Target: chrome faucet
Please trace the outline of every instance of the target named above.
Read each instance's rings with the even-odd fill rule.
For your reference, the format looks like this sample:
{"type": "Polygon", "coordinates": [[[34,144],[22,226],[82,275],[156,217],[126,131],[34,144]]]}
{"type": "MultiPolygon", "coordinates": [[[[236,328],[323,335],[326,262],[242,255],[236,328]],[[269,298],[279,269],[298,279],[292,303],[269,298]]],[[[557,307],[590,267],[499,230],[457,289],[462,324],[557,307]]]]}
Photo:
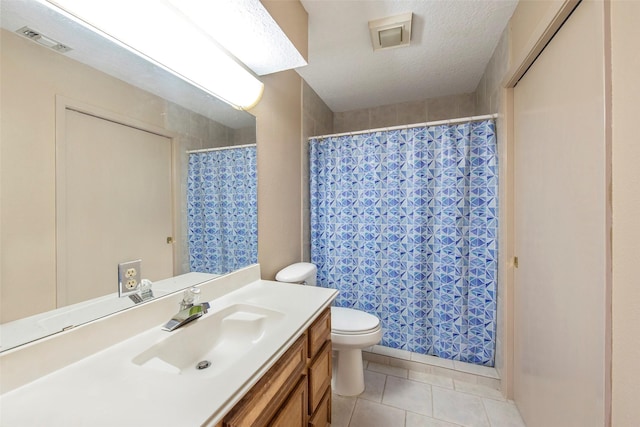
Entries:
{"type": "Polygon", "coordinates": [[[180,303],[180,311],[161,329],[171,332],[196,319],[207,313],[211,305],[207,302],[196,304],[200,297],[200,289],[193,287],[186,290],[182,300],[180,303]]]}
{"type": "Polygon", "coordinates": [[[183,298],[180,304],[180,309],[181,311],[185,309],[193,307],[199,300],[201,291],[200,288],[192,287],[185,290],[183,294],[183,298]]]}

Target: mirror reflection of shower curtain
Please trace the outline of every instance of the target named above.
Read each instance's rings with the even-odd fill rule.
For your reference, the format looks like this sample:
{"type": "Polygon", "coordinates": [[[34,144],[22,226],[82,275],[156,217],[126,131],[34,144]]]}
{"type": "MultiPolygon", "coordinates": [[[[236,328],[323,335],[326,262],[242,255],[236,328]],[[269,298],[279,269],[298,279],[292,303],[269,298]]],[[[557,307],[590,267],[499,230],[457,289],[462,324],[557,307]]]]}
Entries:
{"type": "Polygon", "coordinates": [[[480,122],[412,128],[315,139],[310,140],[311,261],[318,266],[318,285],[339,289],[336,305],[360,309],[380,317],[383,328],[382,345],[414,352],[478,364],[493,366],[495,349],[498,206],[498,171],[494,120],[480,122]]]}
{"type": "Polygon", "coordinates": [[[256,145],[250,145],[190,153],[187,189],[187,206],[189,253],[191,271],[219,274],[224,274],[257,262],[257,186],[256,145]]]}

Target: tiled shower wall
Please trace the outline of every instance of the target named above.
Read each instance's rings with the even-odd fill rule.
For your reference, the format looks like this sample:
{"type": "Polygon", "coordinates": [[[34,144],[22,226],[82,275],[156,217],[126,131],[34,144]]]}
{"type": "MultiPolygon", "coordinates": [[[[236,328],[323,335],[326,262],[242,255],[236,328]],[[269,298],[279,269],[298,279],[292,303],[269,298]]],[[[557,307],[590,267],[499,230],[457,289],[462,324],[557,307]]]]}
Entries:
{"type": "Polygon", "coordinates": [[[479,115],[499,113],[503,94],[500,84],[507,72],[509,64],[508,26],[504,31],[499,41],[480,81],[476,89],[475,108],[475,113],[479,115]]]}
{"type": "Polygon", "coordinates": [[[471,116],[475,114],[476,93],[463,94],[403,103],[387,105],[377,107],[334,113],[333,128],[335,133],[347,132],[418,123],[471,116]]]}

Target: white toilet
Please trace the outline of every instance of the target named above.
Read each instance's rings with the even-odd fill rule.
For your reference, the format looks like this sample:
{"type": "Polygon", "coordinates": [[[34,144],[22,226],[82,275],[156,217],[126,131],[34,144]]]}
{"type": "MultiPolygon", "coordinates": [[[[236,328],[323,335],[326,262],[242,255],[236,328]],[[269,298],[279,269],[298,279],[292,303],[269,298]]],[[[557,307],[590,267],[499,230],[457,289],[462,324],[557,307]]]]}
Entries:
{"type": "MultiPolygon", "coordinates": [[[[337,356],[334,360],[333,368],[332,389],[337,394],[345,396],[353,396],[361,394],[364,390],[364,382],[362,356],[362,349],[379,343],[382,337],[382,331],[379,319],[375,316],[362,311],[348,308],[331,307],[331,319],[332,329],[331,334],[332,346],[337,356]]],[[[288,266],[277,273],[276,280],[280,282],[293,283],[300,283],[312,286],[316,285],[317,268],[314,264],[303,262],[288,266]]]]}

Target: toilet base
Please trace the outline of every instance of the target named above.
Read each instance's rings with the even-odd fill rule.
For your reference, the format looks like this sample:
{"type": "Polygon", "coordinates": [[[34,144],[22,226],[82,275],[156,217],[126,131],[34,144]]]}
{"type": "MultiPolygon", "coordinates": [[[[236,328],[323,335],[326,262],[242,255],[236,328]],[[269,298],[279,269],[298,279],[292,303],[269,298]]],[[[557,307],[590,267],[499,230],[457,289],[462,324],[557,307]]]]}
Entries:
{"type": "Polygon", "coordinates": [[[364,373],[361,349],[341,349],[336,352],[337,356],[334,360],[333,366],[332,387],[334,393],[343,396],[356,396],[362,393],[365,389],[364,380],[364,373]]]}

